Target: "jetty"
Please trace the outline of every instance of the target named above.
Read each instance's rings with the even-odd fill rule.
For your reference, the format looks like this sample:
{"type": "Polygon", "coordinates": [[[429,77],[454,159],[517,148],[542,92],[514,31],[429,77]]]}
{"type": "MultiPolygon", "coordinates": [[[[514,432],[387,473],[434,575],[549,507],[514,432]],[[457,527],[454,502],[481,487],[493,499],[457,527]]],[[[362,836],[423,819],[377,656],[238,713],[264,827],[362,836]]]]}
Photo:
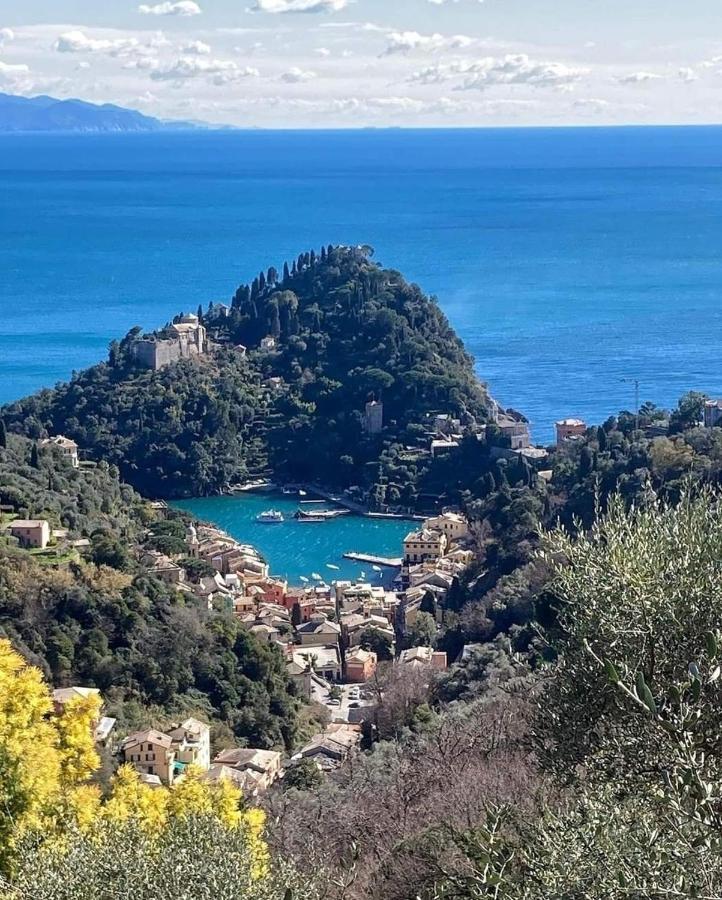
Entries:
{"type": "Polygon", "coordinates": [[[343,553],[343,558],[354,561],[392,568],[400,568],[402,565],[402,558],[391,558],[362,553],[352,552],[343,553]]]}

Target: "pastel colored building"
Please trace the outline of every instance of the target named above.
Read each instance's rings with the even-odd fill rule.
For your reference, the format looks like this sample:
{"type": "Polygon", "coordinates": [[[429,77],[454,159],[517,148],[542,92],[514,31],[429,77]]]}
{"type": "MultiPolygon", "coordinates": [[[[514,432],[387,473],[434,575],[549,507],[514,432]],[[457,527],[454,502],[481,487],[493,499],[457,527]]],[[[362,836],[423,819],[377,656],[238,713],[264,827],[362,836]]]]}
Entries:
{"type": "Polygon", "coordinates": [[[347,681],[353,683],[364,683],[370,680],[373,676],[376,670],[377,664],[377,656],[374,652],[365,650],[360,647],[355,647],[347,652],[345,657],[346,677],[347,681]]]}
{"type": "Polygon", "coordinates": [[[557,446],[562,446],[567,440],[583,437],[586,433],[587,427],[585,422],[582,419],[568,418],[556,422],[556,436],[557,446]]]}
{"type": "Polygon", "coordinates": [[[62,435],[58,435],[47,438],[41,441],[39,445],[42,449],[49,447],[55,447],[71,464],[75,468],[79,468],[79,461],[78,446],[76,442],[62,435]]]}
{"type": "Polygon", "coordinates": [[[22,547],[36,549],[45,549],[49,543],[50,537],[50,528],[49,523],[45,520],[32,520],[16,519],[11,522],[9,526],[9,531],[18,541],[22,547]]]}
{"type": "Polygon", "coordinates": [[[446,536],[438,531],[423,528],[418,531],[409,533],[404,540],[404,563],[408,565],[438,559],[444,555],[448,542],[446,536]]]}

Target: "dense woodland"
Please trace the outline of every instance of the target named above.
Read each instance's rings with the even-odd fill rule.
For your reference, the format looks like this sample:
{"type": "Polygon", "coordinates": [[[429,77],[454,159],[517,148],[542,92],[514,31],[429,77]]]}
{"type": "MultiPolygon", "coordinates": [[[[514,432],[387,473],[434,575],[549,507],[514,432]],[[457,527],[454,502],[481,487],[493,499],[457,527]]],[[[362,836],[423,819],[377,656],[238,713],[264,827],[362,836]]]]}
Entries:
{"type": "Polygon", "coordinates": [[[293,481],[320,481],[332,487],[364,486],[380,501],[414,503],[418,474],[414,466],[393,464],[394,448],[419,437],[428,412],[454,413],[468,425],[485,420],[488,408],[488,396],[474,374],[473,363],[436,303],[397,273],[372,262],[369,248],[324,248],[319,254],[305,253],[279,274],[273,267],[236,291],[228,316],[199,310],[216,349],[206,357],[184,361],[155,373],[137,368],[129,348],[139,329],[111,345],[108,361],[78,374],[69,382],[7,406],[2,412],[9,428],[35,438],[51,432],[71,436],[90,457],[118,465],[124,479],[147,496],[172,496],[211,494],[251,474],[268,473],[293,481]],[[387,430],[383,436],[368,437],[361,428],[365,403],[372,398],[383,400],[387,430]],[[268,335],[277,341],[275,349],[261,352],[259,342],[268,335]],[[246,357],[237,348],[239,343],[249,349],[246,357]],[[269,386],[270,378],[283,381],[269,386]]]}
{"type": "Polygon", "coordinates": [[[152,545],[161,537],[148,531],[154,527],[152,511],[134,490],[118,482],[118,473],[106,465],[78,470],[52,451],[37,452],[31,442],[9,434],[0,452],[0,504],[12,506],[22,515],[48,518],[53,528],[69,528],[72,536],[89,538],[91,544],[86,560],[79,557],[59,568],[48,564],[41,556],[0,544],[0,632],[29,660],[40,667],[54,687],[78,683],[100,688],[121,727],[130,728],[191,710],[214,723],[217,741],[238,741],[261,747],[292,746],[296,737],[298,703],[291,694],[281,653],[251,636],[231,615],[203,610],[154,577],[135,560],[134,545],[152,545]]]}

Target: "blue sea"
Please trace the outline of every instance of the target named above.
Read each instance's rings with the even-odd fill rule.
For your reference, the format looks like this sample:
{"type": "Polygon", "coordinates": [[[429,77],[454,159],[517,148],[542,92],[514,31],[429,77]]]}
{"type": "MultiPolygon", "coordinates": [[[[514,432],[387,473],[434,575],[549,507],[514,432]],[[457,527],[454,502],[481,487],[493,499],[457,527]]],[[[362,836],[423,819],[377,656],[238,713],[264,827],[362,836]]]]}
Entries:
{"type": "MultiPolygon", "coordinates": [[[[317,583],[316,574],[328,583],[336,579],[365,580],[373,584],[389,586],[399,570],[389,568],[375,569],[370,565],[343,559],[343,553],[353,552],[393,558],[403,556],[403,537],[416,525],[411,521],[347,516],[321,523],[301,523],[293,517],[299,506],[299,498],[254,492],[235,496],[213,497],[179,501],[172,505],[190,513],[199,520],[212,522],[240,541],[249,543],[256,547],[270,563],[273,574],[284,577],[293,585],[317,583]],[[285,521],[278,524],[257,523],[256,515],[270,508],[282,511],[285,521]]],[[[326,505],[303,507],[323,509],[326,505]]]]}
{"type": "Polygon", "coordinates": [[[137,324],[150,328],[210,300],[228,299],[240,281],[322,243],[370,243],[380,261],[400,270],[438,298],[496,398],[528,415],[537,441],[549,441],[554,420],[567,414],[597,421],[634,402],[632,379],[640,379],[642,399],[668,405],[690,387],[722,395],[719,330],[722,326],[722,127],[270,132],[263,131],[111,136],[4,136],[0,146],[0,403],[53,383],[104,356],[108,342],[137,324]]]}

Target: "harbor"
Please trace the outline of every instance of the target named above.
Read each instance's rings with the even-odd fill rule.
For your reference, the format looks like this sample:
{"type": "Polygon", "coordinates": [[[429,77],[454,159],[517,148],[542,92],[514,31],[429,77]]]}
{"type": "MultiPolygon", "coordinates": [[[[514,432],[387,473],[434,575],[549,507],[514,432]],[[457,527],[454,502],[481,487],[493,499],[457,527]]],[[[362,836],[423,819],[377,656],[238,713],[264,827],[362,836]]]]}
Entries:
{"type": "Polygon", "coordinates": [[[358,580],[390,586],[396,574],[395,563],[400,556],[405,535],[415,527],[413,522],[403,518],[383,518],[357,514],[326,498],[320,503],[306,502],[317,498],[316,491],[309,487],[303,497],[296,490],[288,494],[259,488],[230,495],[177,501],[171,505],[184,510],[198,519],[213,523],[239,541],[248,543],[257,548],[268,562],[273,573],[288,580],[289,584],[300,585],[314,582],[313,573],[324,574],[325,579],[358,580]],[[319,512],[343,512],[327,518],[294,518],[299,510],[319,512]],[[281,513],[283,522],[258,521],[258,517],[271,510],[281,513]]]}

